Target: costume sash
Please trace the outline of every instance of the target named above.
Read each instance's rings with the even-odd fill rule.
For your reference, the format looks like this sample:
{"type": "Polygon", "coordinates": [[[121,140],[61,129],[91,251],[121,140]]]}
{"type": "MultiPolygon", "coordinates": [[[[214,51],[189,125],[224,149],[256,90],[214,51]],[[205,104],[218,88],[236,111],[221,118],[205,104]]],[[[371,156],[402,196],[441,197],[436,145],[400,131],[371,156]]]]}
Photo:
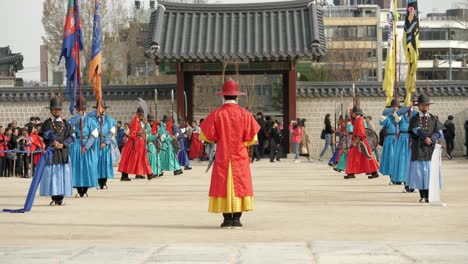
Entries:
{"type": "Polygon", "coordinates": [[[430,163],[430,167],[429,190],[429,202],[433,205],[445,205],[441,202],[440,197],[440,191],[441,161],[441,156],[442,152],[440,144],[435,144],[434,153],[433,151],[432,158],[430,163]]]}
{"type": "Polygon", "coordinates": [[[35,170],[28,193],[26,199],[24,206],[24,208],[20,209],[3,209],[3,212],[16,213],[22,213],[30,211],[32,207],[38,187],[42,178],[45,166],[46,166],[47,162],[48,159],[52,159],[53,155],[53,148],[48,148],[43,155],[42,154],[35,170]]]}

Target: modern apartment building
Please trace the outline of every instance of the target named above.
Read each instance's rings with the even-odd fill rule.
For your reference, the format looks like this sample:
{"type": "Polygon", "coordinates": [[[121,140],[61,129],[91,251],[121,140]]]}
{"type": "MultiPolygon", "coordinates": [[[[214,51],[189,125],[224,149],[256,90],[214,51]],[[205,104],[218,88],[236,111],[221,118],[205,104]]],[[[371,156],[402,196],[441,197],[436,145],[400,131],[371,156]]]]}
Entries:
{"type": "Polygon", "coordinates": [[[370,80],[377,81],[382,81],[382,72],[378,69],[382,69],[382,55],[381,46],[382,36],[380,24],[380,7],[376,5],[358,5],[356,6],[328,6],[324,7],[324,18],[325,34],[327,42],[327,54],[325,59],[325,63],[330,69],[335,80],[344,81],[366,81],[370,80]]]}

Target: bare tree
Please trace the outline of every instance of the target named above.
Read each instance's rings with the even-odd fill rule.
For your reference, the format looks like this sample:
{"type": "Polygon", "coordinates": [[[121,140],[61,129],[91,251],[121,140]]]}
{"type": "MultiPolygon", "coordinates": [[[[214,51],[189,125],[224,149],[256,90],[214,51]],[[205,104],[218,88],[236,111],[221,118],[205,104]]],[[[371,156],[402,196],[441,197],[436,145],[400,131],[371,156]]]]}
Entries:
{"type": "MultiPolygon", "coordinates": [[[[122,82],[123,76],[119,67],[123,56],[116,43],[118,43],[119,35],[126,26],[128,18],[128,11],[123,0],[101,0],[101,8],[100,12],[101,16],[102,47],[103,64],[102,62],[103,72],[102,76],[104,84],[122,82]]],[[[51,64],[56,65],[58,61],[63,39],[64,24],[67,11],[68,1],[60,0],[44,0],[43,5],[43,12],[42,23],[46,34],[42,38],[51,55],[49,59],[51,64]]],[[[87,83],[87,78],[89,71],[89,63],[91,59],[91,49],[93,29],[94,5],[94,1],[90,0],[80,1],[80,17],[82,25],[83,43],[83,50],[81,53],[81,67],[83,83],[87,83]]]]}
{"type": "Polygon", "coordinates": [[[341,42],[339,47],[329,47],[326,58],[327,62],[326,67],[330,68],[328,69],[334,80],[341,81],[357,81],[362,80],[363,70],[368,70],[376,67],[377,69],[376,62],[374,67],[372,65],[373,63],[369,61],[369,52],[372,52],[372,49],[368,49],[363,46],[362,42],[354,41],[349,41],[345,42],[341,42]]]}

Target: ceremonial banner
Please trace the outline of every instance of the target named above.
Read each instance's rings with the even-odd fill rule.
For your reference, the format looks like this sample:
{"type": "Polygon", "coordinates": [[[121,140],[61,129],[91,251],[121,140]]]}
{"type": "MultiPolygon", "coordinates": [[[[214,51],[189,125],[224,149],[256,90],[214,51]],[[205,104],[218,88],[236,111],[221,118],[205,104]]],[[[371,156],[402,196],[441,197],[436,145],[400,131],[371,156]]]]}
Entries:
{"type": "Polygon", "coordinates": [[[60,63],[63,56],[65,60],[67,74],[66,75],[67,80],[66,93],[70,98],[70,113],[74,114],[74,105],[77,89],[81,82],[80,69],[80,52],[83,48],[82,34],[81,27],[81,22],[79,18],[79,11],[78,0],[68,0],[68,9],[65,22],[62,48],[58,64],[60,63]]]}
{"type": "Polygon", "coordinates": [[[406,93],[404,105],[408,107],[411,99],[411,94],[415,92],[416,88],[416,79],[418,60],[419,52],[418,54],[419,44],[419,16],[417,0],[408,0],[403,36],[403,45],[405,50],[406,60],[408,64],[408,69],[406,83],[406,93]]]}
{"type": "Polygon", "coordinates": [[[92,50],[90,66],[89,79],[90,84],[94,78],[93,86],[93,90],[95,94],[97,102],[97,111],[100,115],[103,112],[102,107],[102,86],[101,77],[102,69],[101,62],[102,58],[101,51],[101,20],[99,12],[100,10],[100,0],[95,0],[95,8],[93,29],[92,50]]]}
{"type": "Polygon", "coordinates": [[[385,67],[385,72],[383,86],[383,90],[387,97],[386,108],[390,106],[393,99],[394,93],[394,88],[396,73],[396,41],[397,37],[396,30],[396,21],[398,21],[398,14],[396,10],[396,5],[394,2],[397,0],[392,0],[388,17],[388,42],[387,55],[385,67]]]}

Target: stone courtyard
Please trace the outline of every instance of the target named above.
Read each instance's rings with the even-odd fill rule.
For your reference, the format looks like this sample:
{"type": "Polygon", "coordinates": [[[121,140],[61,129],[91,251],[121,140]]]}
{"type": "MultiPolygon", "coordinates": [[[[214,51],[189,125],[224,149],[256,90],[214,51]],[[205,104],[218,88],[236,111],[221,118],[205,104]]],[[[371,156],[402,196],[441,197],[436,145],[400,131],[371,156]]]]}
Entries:
{"type": "MultiPolygon", "coordinates": [[[[0,263],[468,263],[468,200],[465,195],[468,187],[468,162],[464,158],[443,162],[443,180],[442,201],[449,204],[445,208],[418,203],[419,195],[415,193],[402,193],[402,186],[389,186],[387,177],[369,180],[363,174],[354,180],[346,180],[321,161],[294,163],[289,160],[273,163],[263,160],[252,165],[255,196],[255,211],[243,214],[244,230],[223,230],[219,228],[222,216],[207,213],[207,196],[210,174],[204,173],[207,163],[193,162],[193,169],[179,176],[166,173],[164,177],[150,181],[134,179],[130,182],[110,181],[108,191],[90,190],[88,198],[68,198],[64,207],[49,207],[49,197],[37,197],[32,211],[24,214],[0,213],[0,263]]],[[[2,189],[0,208],[22,208],[30,179],[0,178],[2,189]]]]}

